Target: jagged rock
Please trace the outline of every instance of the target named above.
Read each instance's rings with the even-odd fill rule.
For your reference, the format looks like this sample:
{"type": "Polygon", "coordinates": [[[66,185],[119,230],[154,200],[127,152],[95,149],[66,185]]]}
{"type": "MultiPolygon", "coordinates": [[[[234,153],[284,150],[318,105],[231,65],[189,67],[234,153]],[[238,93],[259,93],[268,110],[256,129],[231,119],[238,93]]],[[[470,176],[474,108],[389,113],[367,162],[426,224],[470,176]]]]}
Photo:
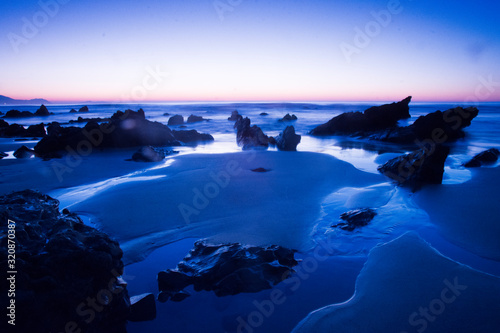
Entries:
{"type": "Polygon", "coordinates": [[[317,127],[311,131],[311,135],[321,136],[330,135],[361,135],[364,133],[390,128],[396,126],[398,120],[410,118],[409,109],[410,96],[399,102],[385,105],[372,107],[363,112],[351,112],[345,113],[333,118],[326,123],[317,127]]]}
{"type": "Polygon", "coordinates": [[[495,148],[491,148],[478,154],[471,159],[471,160],[464,164],[465,167],[470,168],[475,167],[479,167],[486,164],[490,164],[495,163],[498,159],[500,155],[500,151],[499,150],[495,148]]]}
{"type": "Polygon", "coordinates": [[[180,115],[175,115],[171,117],[170,117],[168,121],[168,125],[170,126],[175,125],[180,125],[184,124],[184,120],[182,116],[180,115]]]}
{"type": "Polygon", "coordinates": [[[194,115],[190,115],[187,120],[187,123],[193,123],[205,121],[206,119],[202,118],[204,117],[194,115]]]}
{"type": "Polygon", "coordinates": [[[238,244],[208,244],[202,241],[198,241],[188,255],[178,264],[176,269],[160,272],[158,278],[160,294],[159,299],[164,301],[178,293],[182,293],[182,289],[189,285],[193,284],[195,291],[205,290],[209,291],[213,290],[217,296],[233,295],[244,292],[258,292],[265,289],[269,289],[283,280],[293,271],[292,267],[298,264],[294,257],[295,251],[278,246],[255,247],[238,244]]]}
{"type": "Polygon", "coordinates": [[[396,180],[400,185],[410,187],[414,192],[426,184],[441,184],[444,171],[444,164],[450,150],[449,147],[442,145],[434,145],[429,149],[421,149],[408,154],[403,155],[390,160],[383,165],[378,167],[378,171],[390,178],[396,180]]]}
{"type": "Polygon", "coordinates": [[[138,151],[133,154],[132,159],[133,161],[140,162],[157,162],[161,161],[165,158],[165,154],[162,152],[155,150],[153,147],[149,146],[143,146],[145,147],[141,147],[138,151]]]}
{"type": "Polygon", "coordinates": [[[35,151],[23,145],[24,146],[22,146],[14,152],[14,157],[16,157],[18,159],[24,159],[33,157],[35,155],[35,151]]]}
{"type": "Polygon", "coordinates": [[[195,130],[182,130],[178,131],[176,130],[172,130],[173,134],[176,140],[185,143],[203,142],[214,141],[214,139],[212,135],[203,133],[200,133],[195,130]]]}
{"type": "MultiPolygon", "coordinates": [[[[2,219],[0,226],[0,251],[7,254],[8,246],[8,220],[15,221],[16,249],[16,328],[18,332],[62,332],[66,330],[68,322],[75,322],[72,331],[103,333],[108,332],[125,333],[126,320],[129,314],[129,299],[125,284],[120,276],[123,272],[122,252],[117,242],[112,240],[104,233],[82,223],[81,219],[75,214],[60,214],[58,201],[50,197],[31,190],[25,190],[0,197],[0,215],[2,219]],[[95,311],[89,301],[99,307],[100,311],[95,311]],[[91,314],[95,315],[90,321],[91,314]]],[[[3,267],[7,267],[7,255],[0,262],[3,267]]]]}
{"type": "Polygon", "coordinates": [[[99,123],[109,121],[112,119],[110,118],[102,118],[98,117],[90,118],[83,118],[80,116],[76,119],[78,120],[70,120],[69,123],[81,123],[93,121],[99,123]]]}
{"type": "Polygon", "coordinates": [[[232,112],[230,117],[227,119],[230,121],[237,121],[241,119],[242,117],[239,113],[239,112],[235,110],[235,111],[232,112]]]}
{"type": "Polygon", "coordinates": [[[292,115],[291,116],[288,112],[282,119],[279,119],[280,122],[287,122],[294,121],[298,119],[294,114],[292,115]]]}
{"type": "Polygon", "coordinates": [[[84,106],[82,107],[77,111],[81,113],[84,112],[89,112],[89,110],[88,106],[84,106]]]}
{"type": "Polygon", "coordinates": [[[342,222],[335,225],[332,227],[339,227],[344,230],[352,231],[359,227],[366,226],[377,214],[373,209],[367,208],[363,208],[359,209],[353,210],[340,214],[340,219],[346,222],[342,222]]]}
{"type": "Polygon", "coordinates": [[[130,315],[128,319],[130,321],[136,322],[143,321],[148,321],[156,319],[156,304],[154,295],[151,293],[146,293],[139,295],[130,297],[130,315]]]}
{"type": "Polygon", "coordinates": [[[301,136],[296,134],[293,126],[287,126],[283,132],[278,135],[280,136],[275,137],[276,143],[278,150],[287,151],[296,151],[296,148],[298,144],[299,144],[301,140],[301,136]]]}
{"type": "Polygon", "coordinates": [[[257,125],[250,126],[251,121],[248,117],[242,118],[242,117],[238,120],[237,120],[234,126],[237,131],[237,144],[245,150],[255,148],[260,148],[267,149],[269,145],[269,139],[257,125]]]}
{"type": "Polygon", "coordinates": [[[72,109],[68,112],[71,113],[77,113],[78,111],[74,109],[72,109]]]}
{"type": "Polygon", "coordinates": [[[34,115],[37,116],[49,116],[50,114],[50,113],[46,107],[46,106],[42,104],[40,108],[36,111],[34,115]]]}
{"type": "Polygon", "coordinates": [[[26,136],[35,137],[44,137],[46,134],[45,126],[42,122],[41,124],[34,125],[30,125],[26,130],[24,135],[26,136]]]}

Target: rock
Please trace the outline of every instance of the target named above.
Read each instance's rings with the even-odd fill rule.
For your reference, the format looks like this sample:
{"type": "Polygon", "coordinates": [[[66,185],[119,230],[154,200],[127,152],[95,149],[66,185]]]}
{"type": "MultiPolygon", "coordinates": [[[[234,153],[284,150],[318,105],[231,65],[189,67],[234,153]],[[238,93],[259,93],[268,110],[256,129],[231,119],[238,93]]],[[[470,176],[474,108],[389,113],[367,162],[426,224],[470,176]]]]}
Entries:
{"type": "MultiPolygon", "coordinates": [[[[30,320],[16,320],[16,329],[20,332],[64,332],[68,322],[74,322],[75,332],[77,327],[82,332],[117,332],[124,333],[129,311],[129,299],[125,284],[120,276],[123,272],[122,252],[117,242],[111,239],[104,233],[84,224],[78,216],[72,213],[64,215],[59,212],[59,202],[49,196],[30,190],[25,190],[0,197],[0,214],[4,223],[0,223],[0,252],[7,253],[8,249],[7,236],[8,220],[15,221],[16,241],[16,318],[30,318],[30,320]],[[95,317],[89,321],[91,305],[86,300],[102,300],[98,303],[100,311],[93,311],[95,317]],[[78,313],[76,309],[89,312],[84,316],[78,313]]],[[[1,264],[7,267],[6,256],[1,264]]]]}
{"type": "Polygon", "coordinates": [[[237,131],[237,144],[243,148],[243,150],[246,150],[254,148],[258,148],[267,149],[269,145],[269,139],[257,125],[250,126],[250,118],[241,118],[237,120],[234,126],[237,131]]]}
{"type": "Polygon", "coordinates": [[[204,117],[194,115],[190,115],[187,120],[187,123],[192,123],[201,122],[207,119],[202,118],[204,117]]]}
{"type": "Polygon", "coordinates": [[[287,126],[283,132],[278,135],[280,136],[275,137],[276,143],[278,150],[287,151],[294,151],[298,150],[296,148],[298,144],[299,144],[301,140],[301,136],[296,134],[293,126],[287,126]]]}
{"type": "Polygon", "coordinates": [[[24,137],[26,134],[26,129],[22,126],[18,124],[12,124],[7,127],[4,127],[0,129],[1,136],[4,137],[24,137]]]}
{"type": "Polygon", "coordinates": [[[77,113],[78,111],[74,109],[72,109],[68,112],[71,113],[77,113]]]}
{"type": "Polygon", "coordinates": [[[24,135],[26,136],[35,137],[43,137],[47,134],[46,133],[45,127],[43,123],[36,125],[30,125],[26,130],[24,135]]]}
{"type": "Polygon", "coordinates": [[[263,112],[258,115],[263,116],[265,116],[270,115],[268,113],[264,112],[263,112]]]}
{"type": "Polygon", "coordinates": [[[155,320],[156,316],[156,304],[154,295],[151,293],[146,293],[139,295],[130,297],[130,314],[128,320],[134,322],[155,320]]]}
{"type": "Polygon", "coordinates": [[[237,121],[243,117],[239,114],[239,112],[235,110],[235,111],[232,112],[230,117],[227,119],[230,121],[237,121]]]}
{"type": "Polygon", "coordinates": [[[82,112],[89,112],[89,110],[88,106],[84,106],[82,107],[77,111],[81,113],[82,112]]]}
{"type": "Polygon", "coordinates": [[[191,294],[185,291],[178,291],[180,292],[176,292],[170,295],[170,300],[174,302],[179,302],[185,299],[190,296],[191,296],[191,294]]]}
{"type": "Polygon", "coordinates": [[[170,116],[170,113],[163,113],[163,116],[170,116]]]}
{"type": "Polygon", "coordinates": [[[50,113],[46,107],[46,106],[42,104],[40,108],[36,111],[34,115],[37,116],[49,116],[50,114],[50,113]]]}
{"type": "Polygon", "coordinates": [[[479,167],[486,164],[490,164],[495,163],[500,155],[500,151],[499,150],[495,148],[491,148],[478,154],[471,159],[471,160],[464,164],[465,167],[470,168],[475,167],[479,167]]]}
{"type": "Polygon", "coordinates": [[[259,168],[253,169],[250,171],[255,172],[262,173],[271,171],[271,169],[267,169],[260,167],[259,168]]]}
{"type": "Polygon", "coordinates": [[[317,127],[311,131],[311,135],[321,136],[330,135],[357,135],[366,132],[370,132],[384,129],[396,126],[397,122],[402,119],[410,118],[409,109],[410,96],[400,102],[372,107],[363,112],[351,112],[345,113],[333,118],[326,123],[317,127]]]}
{"type": "Polygon", "coordinates": [[[200,133],[195,130],[182,130],[178,131],[176,130],[172,130],[173,134],[176,140],[177,140],[184,143],[188,143],[205,142],[214,141],[214,139],[212,135],[203,133],[200,133]]]}
{"type": "Polygon", "coordinates": [[[0,150],[0,159],[3,159],[4,157],[8,157],[8,154],[4,152],[1,152],[0,150]]]}
{"type": "Polygon", "coordinates": [[[8,128],[9,126],[8,122],[4,121],[6,120],[0,119],[0,129],[4,128],[8,128]]]}
{"type": "Polygon", "coordinates": [[[141,147],[138,151],[133,154],[132,159],[133,161],[140,162],[157,162],[161,161],[165,158],[165,154],[154,149],[153,147],[149,146],[143,146],[145,147],[141,147]]]}
{"type": "Polygon", "coordinates": [[[18,159],[24,159],[33,157],[35,155],[35,151],[23,145],[24,146],[22,146],[14,152],[14,157],[16,157],[18,159]]]}
{"type": "Polygon", "coordinates": [[[98,117],[90,118],[83,118],[80,116],[76,119],[78,120],[70,120],[69,123],[81,123],[93,121],[98,123],[110,121],[112,119],[110,118],[102,118],[98,117]]]}
{"type": "MultiPolygon", "coordinates": [[[[256,247],[238,244],[209,244],[198,240],[188,255],[178,264],[176,269],[160,272],[158,278],[160,292],[159,299],[165,300],[179,293],[183,293],[180,289],[192,284],[196,291],[204,290],[209,291],[213,290],[217,296],[235,295],[244,292],[258,292],[265,289],[269,289],[283,280],[293,271],[292,267],[298,264],[294,257],[295,251],[278,246],[256,247]]],[[[185,294],[180,297],[185,298],[185,294]]]]}
{"type": "Polygon", "coordinates": [[[11,110],[9,111],[8,111],[4,117],[5,118],[24,118],[33,117],[34,115],[34,114],[28,111],[11,110]]]}
{"type": "Polygon", "coordinates": [[[353,210],[347,212],[340,215],[340,219],[344,221],[333,226],[334,227],[339,227],[344,230],[352,231],[359,227],[366,226],[377,214],[373,209],[367,208],[363,208],[359,209],[353,210]]]}
{"type": "Polygon", "coordinates": [[[184,120],[182,116],[180,115],[175,115],[171,117],[170,117],[168,121],[168,125],[170,126],[175,125],[180,125],[184,124],[184,120]]]}
{"type": "Polygon", "coordinates": [[[430,184],[441,184],[444,171],[444,164],[450,150],[449,147],[442,145],[433,145],[429,150],[425,149],[421,149],[408,154],[403,155],[390,160],[383,165],[378,167],[378,171],[390,178],[396,180],[400,185],[409,187],[414,191],[420,189],[423,185],[430,184]]]}
{"type": "Polygon", "coordinates": [[[298,119],[294,114],[292,115],[291,116],[288,112],[282,119],[279,119],[280,122],[285,122],[294,121],[298,119]]]}

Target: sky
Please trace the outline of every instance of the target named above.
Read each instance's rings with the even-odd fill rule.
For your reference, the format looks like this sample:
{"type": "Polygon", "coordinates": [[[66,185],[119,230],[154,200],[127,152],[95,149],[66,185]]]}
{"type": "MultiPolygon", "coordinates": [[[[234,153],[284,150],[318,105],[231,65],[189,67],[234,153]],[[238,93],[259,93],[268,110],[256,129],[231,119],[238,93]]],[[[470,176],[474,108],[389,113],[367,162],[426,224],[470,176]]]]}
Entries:
{"type": "Polygon", "coordinates": [[[155,0],[1,0],[0,5],[0,94],[19,99],[44,98],[52,102],[104,101],[123,102],[226,101],[394,101],[412,95],[414,101],[473,102],[500,101],[500,5],[497,0],[473,1],[390,0],[386,1],[339,0],[189,0],[175,1],[155,0]]]}

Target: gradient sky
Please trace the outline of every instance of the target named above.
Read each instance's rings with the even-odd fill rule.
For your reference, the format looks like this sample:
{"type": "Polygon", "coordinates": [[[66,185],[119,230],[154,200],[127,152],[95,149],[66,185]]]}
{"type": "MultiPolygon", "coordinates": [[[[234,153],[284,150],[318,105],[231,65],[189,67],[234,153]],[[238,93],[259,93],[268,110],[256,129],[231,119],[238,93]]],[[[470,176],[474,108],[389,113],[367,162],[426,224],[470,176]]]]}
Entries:
{"type": "Polygon", "coordinates": [[[388,4],[399,1],[323,0],[188,0],[176,1],[154,0],[1,0],[0,5],[0,94],[19,99],[44,98],[53,101],[116,101],[120,102],[161,101],[391,101],[414,95],[414,101],[500,101],[500,4],[496,1],[462,1],[400,0],[399,9],[384,26],[376,23],[372,12],[388,11],[388,4]],[[356,32],[372,28],[369,42],[355,43],[356,32]],[[347,58],[340,45],[358,48],[347,58]],[[50,4],[49,9],[57,9],[56,13],[44,14],[43,3],[50,4]],[[28,29],[34,23],[37,31],[28,29]]]}

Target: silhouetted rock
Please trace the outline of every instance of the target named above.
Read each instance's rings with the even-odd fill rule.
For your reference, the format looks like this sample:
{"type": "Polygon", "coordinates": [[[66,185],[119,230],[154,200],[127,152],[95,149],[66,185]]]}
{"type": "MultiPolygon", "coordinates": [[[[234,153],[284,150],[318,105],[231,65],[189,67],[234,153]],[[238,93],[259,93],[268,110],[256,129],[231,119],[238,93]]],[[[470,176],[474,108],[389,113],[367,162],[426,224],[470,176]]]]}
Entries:
{"type": "Polygon", "coordinates": [[[355,230],[355,229],[360,227],[365,226],[377,215],[373,209],[367,208],[362,208],[360,209],[352,210],[341,214],[340,219],[345,222],[339,223],[331,227],[339,227],[344,230],[351,231],[355,230]]]}
{"type": "Polygon", "coordinates": [[[74,109],[72,109],[68,112],[71,113],[77,113],[78,111],[74,109]]]}
{"type": "Polygon", "coordinates": [[[34,117],[34,114],[28,111],[27,111],[12,110],[8,111],[4,117],[5,118],[25,118],[34,117]]]}
{"type": "Polygon", "coordinates": [[[0,119],[0,130],[1,128],[5,128],[9,127],[9,123],[2,119],[0,119]]]}
{"type": "MultiPolygon", "coordinates": [[[[0,197],[0,215],[3,221],[0,225],[0,251],[7,254],[8,246],[7,238],[8,220],[15,221],[16,242],[16,331],[21,332],[64,332],[68,322],[75,322],[74,327],[84,332],[105,333],[103,332],[126,333],[125,327],[129,312],[129,299],[126,288],[126,284],[120,276],[123,272],[122,251],[118,243],[112,240],[105,234],[89,226],[84,225],[81,219],[75,214],[60,214],[58,201],[50,197],[31,190],[25,190],[0,197]],[[100,311],[95,311],[89,302],[95,299],[100,311]],[[19,320],[27,317],[30,320],[19,320]],[[89,320],[91,314],[96,315],[89,320]]],[[[3,267],[7,267],[7,257],[1,259],[3,267]]]]}
{"type": "Polygon", "coordinates": [[[163,116],[170,116],[170,113],[163,113],[163,116]]]}
{"type": "Polygon", "coordinates": [[[158,274],[158,280],[160,293],[159,298],[164,301],[178,293],[182,293],[182,289],[192,284],[197,292],[203,290],[209,291],[213,290],[217,296],[233,295],[244,292],[258,292],[265,289],[269,289],[280,282],[293,272],[292,267],[298,264],[294,257],[295,251],[278,246],[255,247],[238,244],[208,244],[202,241],[198,241],[188,255],[178,264],[176,269],[164,271],[158,274]]]}
{"type": "Polygon", "coordinates": [[[205,142],[214,141],[214,139],[212,135],[203,133],[200,133],[195,130],[173,130],[172,132],[174,136],[175,139],[179,141],[184,143],[188,143],[205,142]]]}
{"type": "Polygon", "coordinates": [[[175,115],[171,117],[170,117],[168,121],[168,125],[170,126],[175,125],[180,125],[184,124],[184,120],[182,116],[180,115],[175,115]]]}
{"type": "Polygon", "coordinates": [[[76,119],[78,120],[70,120],[69,123],[84,123],[89,122],[91,121],[100,123],[102,122],[106,122],[111,120],[111,118],[102,118],[98,117],[92,118],[83,118],[80,116],[76,119]]]}
{"type": "Polygon", "coordinates": [[[161,161],[165,158],[165,154],[162,152],[155,150],[153,147],[149,146],[143,146],[145,147],[141,147],[138,151],[133,154],[132,159],[133,161],[140,162],[157,162],[161,161]]]}
{"type": "Polygon", "coordinates": [[[3,158],[8,156],[8,154],[4,152],[1,152],[0,150],[0,159],[4,159],[3,158]]]}
{"type": "Polygon", "coordinates": [[[491,148],[478,154],[471,159],[471,160],[464,164],[465,167],[470,168],[475,167],[479,167],[486,164],[490,164],[495,163],[498,159],[500,155],[500,151],[499,150],[495,148],[491,148]]]}
{"type": "Polygon", "coordinates": [[[287,122],[294,121],[298,119],[294,114],[292,115],[291,116],[288,112],[282,119],[279,119],[280,122],[287,122]]]}
{"type": "Polygon", "coordinates": [[[130,297],[130,315],[128,320],[134,322],[155,320],[156,316],[156,304],[154,295],[151,293],[146,293],[139,295],[130,297]]]}
{"type": "Polygon", "coordinates": [[[390,160],[383,165],[378,167],[378,171],[388,177],[397,181],[400,185],[410,187],[414,192],[426,184],[441,184],[444,171],[444,164],[451,148],[443,145],[432,145],[430,149],[421,149],[408,154],[403,155],[390,160]]]}
{"type": "Polygon", "coordinates": [[[264,112],[263,112],[258,115],[263,116],[265,116],[270,115],[268,113],[264,112]]]}
{"type": "Polygon", "coordinates": [[[205,121],[206,119],[202,118],[204,117],[194,115],[190,115],[187,120],[187,123],[193,123],[205,121]]]}
{"type": "Polygon", "coordinates": [[[18,159],[24,159],[33,157],[35,155],[35,151],[23,145],[24,146],[22,146],[14,152],[14,157],[16,157],[18,159]]]}
{"type": "Polygon", "coordinates": [[[267,169],[260,167],[259,168],[251,169],[252,172],[255,172],[262,173],[271,171],[271,169],[267,169]]]}
{"type": "Polygon", "coordinates": [[[81,113],[84,112],[89,112],[89,110],[88,106],[84,106],[82,107],[77,111],[81,113]]]}
{"type": "Polygon", "coordinates": [[[50,114],[50,113],[46,107],[46,106],[42,104],[40,108],[35,112],[35,116],[49,116],[50,114]]]}
{"type": "Polygon", "coordinates": [[[235,110],[235,111],[232,112],[230,117],[227,119],[230,121],[237,121],[243,117],[239,114],[239,112],[235,110]]]}
{"type": "Polygon", "coordinates": [[[278,150],[287,151],[296,151],[296,148],[298,144],[299,144],[301,140],[301,136],[296,134],[293,126],[287,126],[283,132],[281,133],[276,137],[275,136],[276,144],[278,150]]]}
{"type": "Polygon", "coordinates": [[[260,148],[267,149],[269,145],[269,139],[257,125],[250,126],[250,119],[246,117],[241,119],[237,120],[234,126],[237,131],[237,144],[245,150],[255,148],[260,148]]]}
{"type": "Polygon", "coordinates": [[[30,125],[26,130],[24,135],[26,136],[35,137],[43,137],[46,135],[45,126],[42,122],[41,124],[34,125],[30,125]]]}

